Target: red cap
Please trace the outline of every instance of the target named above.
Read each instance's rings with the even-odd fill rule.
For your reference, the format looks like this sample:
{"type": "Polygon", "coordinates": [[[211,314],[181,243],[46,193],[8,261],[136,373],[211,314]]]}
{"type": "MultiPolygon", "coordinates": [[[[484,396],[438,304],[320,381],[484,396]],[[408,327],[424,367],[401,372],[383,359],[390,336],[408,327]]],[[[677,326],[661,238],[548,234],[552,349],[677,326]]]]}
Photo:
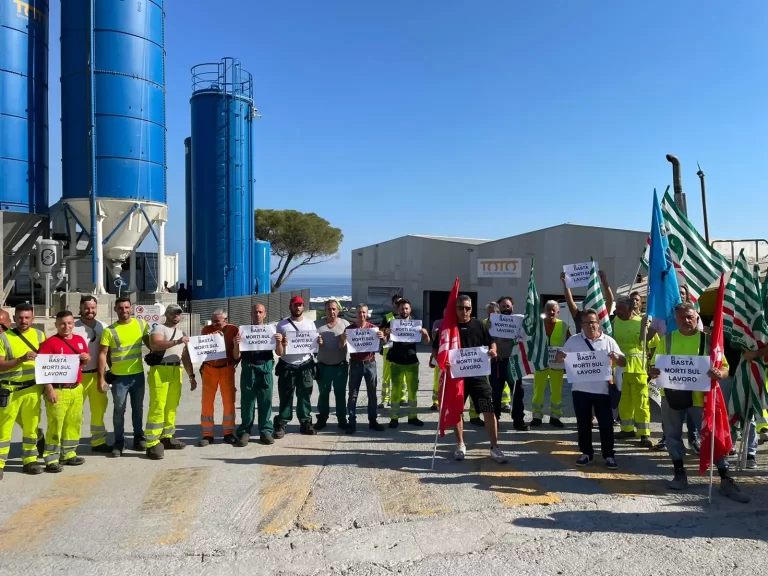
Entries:
{"type": "Polygon", "coordinates": [[[300,304],[304,305],[305,303],[302,297],[300,296],[296,296],[292,297],[289,303],[291,307],[295,304],[300,304]]]}

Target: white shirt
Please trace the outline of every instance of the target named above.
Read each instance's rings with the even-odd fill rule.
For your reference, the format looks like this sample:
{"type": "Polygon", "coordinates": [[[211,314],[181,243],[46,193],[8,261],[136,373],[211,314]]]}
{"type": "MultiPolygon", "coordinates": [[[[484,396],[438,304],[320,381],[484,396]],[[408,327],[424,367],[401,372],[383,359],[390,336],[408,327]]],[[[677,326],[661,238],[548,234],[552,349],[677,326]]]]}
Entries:
{"type": "Polygon", "coordinates": [[[88,345],[88,352],[91,358],[90,362],[82,367],[83,371],[91,371],[98,369],[98,358],[101,350],[100,341],[105,326],[101,321],[97,320],[94,329],[88,326],[79,319],[75,323],[73,333],[82,336],[88,345]]]}
{"type": "MultiPolygon", "coordinates": [[[[162,335],[165,341],[177,340],[187,335],[178,327],[168,327],[163,324],[159,324],[149,333],[152,335],[162,335]]],[[[166,350],[165,350],[162,362],[164,364],[176,363],[181,362],[181,358],[185,345],[186,344],[178,344],[166,350]]]]}
{"type": "MultiPolygon", "coordinates": [[[[293,325],[301,332],[317,331],[316,326],[313,321],[305,319],[301,321],[292,321],[288,319],[284,319],[277,323],[276,329],[277,333],[288,336],[290,340],[291,334],[297,332],[293,325]]],[[[312,354],[284,354],[281,358],[286,362],[293,365],[300,365],[312,358],[312,354]]]]}
{"type": "MultiPolygon", "coordinates": [[[[572,391],[609,395],[608,381],[599,381],[576,383],[572,384],[572,391]]],[[[600,337],[595,340],[590,340],[593,350],[601,350],[610,354],[612,352],[622,355],[621,351],[615,340],[611,337],[601,333],[600,337]]],[[[564,345],[563,351],[567,353],[576,352],[589,352],[590,349],[583,334],[577,334],[569,338],[564,345]]]]}

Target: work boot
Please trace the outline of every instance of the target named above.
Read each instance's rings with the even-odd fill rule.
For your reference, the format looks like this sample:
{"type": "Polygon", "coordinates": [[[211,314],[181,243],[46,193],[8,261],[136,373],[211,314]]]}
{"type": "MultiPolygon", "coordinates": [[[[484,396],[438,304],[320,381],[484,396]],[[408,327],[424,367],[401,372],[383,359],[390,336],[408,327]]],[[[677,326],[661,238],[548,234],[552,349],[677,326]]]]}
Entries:
{"type": "Polygon", "coordinates": [[[665,441],[660,439],[653,447],[653,450],[658,451],[666,451],[666,443],[665,441]]]}
{"type": "Polygon", "coordinates": [[[423,427],[425,422],[421,421],[418,417],[409,417],[408,420],[408,424],[414,426],[419,427],[423,427]]]}
{"type": "Polygon", "coordinates": [[[96,453],[110,454],[112,452],[113,448],[112,446],[105,444],[95,446],[91,446],[91,452],[96,453]]]}
{"type": "Polygon", "coordinates": [[[478,416],[479,417],[472,418],[469,420],[469,424],[479,427],[484,427],[484,423],[483,419],[478,416]]]}
{"type": "Polygon", "coordinates": [[[345,419],[347,418],[342,418],[338,420],[338,427],[343,430],[347,430],[346,429],[348,426],[348,421],[345,419]]]}
{"type": "Polygon", "coordinates": [[[43,473],[43,466],[36,462],[32,462],[34,463],[24,464],[22,469],[25,474],[32,475],[37,475],[43,473]]]}
{"type": "Polygon", "coordinates": [[[142,451],[146,450],[146,441],[144,437],[143,436],[139,436],[134,438],[133,445],[133,450],[136,451],[142,451]]]}
{"type": "Polygon", "coordinates": [[[45,467],[44,471],[48,473],[59,473],[63,471],[63,466],[59,463],[50,463],[45,466],[45,467]]]}
{"type": "Polygon", "coordinates": [[[541,418],[536,417],[531,419],[530,426],[533,427],[538,427],[542,425],[543,421],[541,418]]]}
{"type": "Polygon", "coordinates": [[[389,426],[390,429],[395,429],[397,428],[399,423],[398,419],[391,419],[389,426]]]}
{"type": "Polygon", "coordinates": [[[350,434],[354,434],[356,431],[356,424],[354,423],[349,423],[346,428],[346,433],[352,435],[350,434]]]}
{"type": "Polygon", "coordinates": [[[158,444],[146,449],[146,456],[151,460],[159,460],[164,458],[164,449],[162,444],[158,444]]]}
{"type": "Polygon", "coordinates": [[[377,420],[371,420],[373,421],[369,421],[369,429],[371,430],[380,432],[385,430],[385,427],[381,424],[376,421],[377,420]]]}
{"type": "Polygon", "coordinates": [[[529,431],[530,427],[527,423],[523,422],[518,424],[513,424],[513,426],[514,430],[519,431],[529,431]]]}
{"type": "Polygon", "coordinates": [[[45,439],[44,434],[42,429],[38,428],[37,431],[37,440],[36,447],[38,452],[38,456],[42,458],[44,453],[45,443],[45,439]]]}
{"type": "Polygon", "coordinates": [[[431,405],[430,410],[433,411],[438,411],[439,407],[439,404],[436,402],[435,402],[431,405]]]}
{"type": "Polygon", "coordinates": [[[512,410],[512,409],[511,405],[507,403],[508,404],[504,404],[501,408],[501,412],[511,414],[512,410]]]}
{"type": "Polygon", "coordinates": [[[266,445],[270,445],[274,444],[275,441],[274,436],[268,433],[261,433],[260,436],[260,443],[266,445]]]}
{"type": "Polygon", "coordinates": [[[301,434],[306,435],[315,435],[318,433],[310,420],[300,425],[300,430],[301,434]]]}
{"type": "Polygon", "coordinates": [[[204,436],[200,441],[198,445],[200,447],[206,447],[214,443],[214,438],[210,436],[204,436]]]}
{"type": "Polygon", "coordinates": [[[635,438],[636,434],[635,435],[635,431],[628,431],[630,432],[623,431],[619,431],[621,432],[614,433],[614,439],[626,439],[635,438]]]}
{"type": "Polygon", "coordinates": [[[676,469],[674,477],[672,481],[668,485],[669,488],[673,490],[680,491],[684,490],[688,488],[688,482],[687,475],[684,469],[676,469]]]}
{"type": "Polygon", "coordinates": [[[247,433],[242,433],[237,440],[233,445],[233,446],[238,447],[244,447],[248,445],[250,439],[250,435],[247,433]]]}
{"type": "Polygon", "coordinates": [[[227,444],[232,445],[236,442],[236,437],[232,434],[225,434],[223,438],[223,443],[227,444]]]}
{"type": "Polygon", "coordinates": [[[85,458],[79,456],[75,456],[61,461],[62,464],[68,466],[79,466],[85,464],[85,458]]]}
{"type": "Polygon", "coordinates": [[[407,400],[401,400],[400,405],[400,407],[407,407],[408,405],[408,404],[407,400]]]}
{"type": "Polygon", "coordinates": [[[284,438],[286,432],[285,428],[282,424],[276,423],[274,425],[274,433],[273,435],[274,439],[278,440],[284,438]]]}
{"type": "Polygon", "coordinates": [[[110,455],[110,457],[114,458],[118,458],[121,457],[123,452],[124,448],[123,444],[115,444],[112,448],[110,455]]]}
{"type": "Polygon", "coordinates": [[[322,430],[326,428],[328,416],[322,416],[318,415],[316,423],[314,427],[315,430],[322,430]]]}
{"type": "Polygon", "coordinates": [[[173,438],[165,438],[161,439],[161,443],[165,449],[170,450],[181,450],[186,447],[186,443],[182,442],[177,439],[172,437],[173,438]]]}
{"type": "Polygon", "coordinates": [[[639,444],[641,447],[648,448],[653,448],[654,446],[650,439],[649,435],[645,435],[640,437],[640,441],[639,444]]]}
{"type": "Polygon", "coordinates": [[[746,468],[749,469],[757,469],[757,465],[755,456],[748,456],[747,459],[746,464],[746,468]]]}
{"type": "Polygon", "coordinates": [[[552,426],[556,428],[564,428],[565,426],[563,422],[558,418],[550,416],[549,423],[552,426]]]}
{"type": "Polygon", "coordinates": [[[382,409],[386,408],[385,407],[385,403],[383,402],[382,402],[377,405],[377,408],[382,409]]]}
{"type": "Polygon", "coordinates": [[[747,495],[743,494],[733,479],[727,476],[721,478],[720,492],[723,496],[740,503],[749,503],[750,499],[747,495]]]}

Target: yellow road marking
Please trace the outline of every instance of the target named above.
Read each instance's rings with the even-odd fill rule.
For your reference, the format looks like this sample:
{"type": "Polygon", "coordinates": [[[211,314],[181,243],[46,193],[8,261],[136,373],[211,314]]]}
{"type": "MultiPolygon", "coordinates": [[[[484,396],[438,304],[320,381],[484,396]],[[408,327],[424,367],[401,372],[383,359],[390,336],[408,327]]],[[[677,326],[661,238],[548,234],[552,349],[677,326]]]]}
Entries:
{"type": "Polygon", "coordinates": [[[141,506],[141,513],[143,518],[169,523],[168,531],[158,536],[156,543],[166,545],[176,544],[188,540],[190,527],[197,513],[201,498],[205,490],[211,471],[209,467],[169,469],[158,472],[150,486],[147,490],[141,506]]]}
{"type": "Polygon", "coordinates": [[[562,502],[556,494],[549,492],[532,476],[524,472],[508,469],[509,464],[497,464],[485,458],[481,466],[480,483],[494,493],[505,508],[529,505],[547,505],[562,502]]]}
{"type": "Polygon", "coordinates": [[[312,521],[312,512],[308,510],[314,506],[314,499],[309,498],[312,482],[316,474],[316,468],[304,466],[299,463],[298,467],[266,465],[260,467],[259,472],[263,479],[259,494],[259,505],[262,512],[262,518],[257,528],[261,533],[268,534],[278,533],[289,529],[296,520],[308,529],[318,528],[312,521]],[[307,510],[303,511],[306,503],[307,510]]]}
{"type": "Polygon", "coordinates": [[[375,476],[375,484],[385,516],[390,518],[406,516],[424,516],[445,513],[450,511],[432,487],[423,483],[418,474],[409,472],[394,470],[380,470],[375,476]]]}
{"type": "Polygon", "coordinates": [[[83,501],[89,494],[93,493],[94,486],[103,479],[103,474],[83,474],[58,477],[47,492],[19,510],[0,527],[0,550],[22,549],[34,549],[35,544],[50,537],[53,529],[63,521],[67,513],[83,501]]]}

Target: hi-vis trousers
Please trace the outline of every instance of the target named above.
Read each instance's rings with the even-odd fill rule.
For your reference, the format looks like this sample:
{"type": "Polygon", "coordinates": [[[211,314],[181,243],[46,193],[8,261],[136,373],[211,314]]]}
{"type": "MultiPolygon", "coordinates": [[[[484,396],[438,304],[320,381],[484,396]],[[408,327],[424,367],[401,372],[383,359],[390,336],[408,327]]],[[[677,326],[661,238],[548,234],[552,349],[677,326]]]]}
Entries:
{"type": "Polygon", "coordinates": [[[37,443],[38,439],[38,426],[40,421],[42,385],[36,385],[20,390],[15,386],[6,386],[1,387],[11,391],[7,407],[0,409],[0,470],[4,469],[10,448],[13,426],[18,421],[23,430],[22,449],[22,464],[30,464],[36,462],[38,457],[37,443]]]}
{"type": "Polygon", "coordinates": [[[564,370],[548,369],[534,372],[534,386],[532,402],[532,416],[539,419],[543,418],[545,392],[548,381],[550,388],[550,417],[558,419],[562,419],[562,394],[564,370]]]}
{"type": "Polygon", "coordinates": [[[390,411],[392,420],[399,420],[399,403],[395,402],[394,399],[403,396],[407,391],[408,399],[408,418],[417,418],[417,396],[419,385],[419,364],[402,365],[391,363],[392,377],[392,392],[393,400],[390,411]]]}
{"type": "Polygon", "coordinates": [[[91,418],[90,422],[91,444],[92,447],[103,445],[107,443],[107,432],[104,421],[104,417],[108,406],[108,398],[107,394],[100,391],[98,387],[98,374],[95,370],[94,372],[84,372],[82,375],[82,384],[83,406],[87,398],[90,405],[90,412],[91,418]]]}
{"type": "Polygon", "coordinates": [[[47,429],[45,435],[45,444],[43,456],[46,465],[57,464],[61,461],[65,461],[76,457],[76,450],[80,440],[83,415],[83,387],[79,385],[73,388],[59,388],[55,389],[57,396],[57,401],[54,405],[46,398],[47,429]]]}
{"type": "MultiPolygon", "coordinates": [[[[433,369],[434,373],[433,378],[433,385],[432,400],[433,404],[439,404],[439,389],[440,369],[436,365],[433,369]]],[[[474,419],[480,417],[476,410],[473,402],[471,398],[469,398],[469,415],[470,419],[474,419]]]]}
{"type": "Polygon", "coordinates": [[[201,420],[202,436],[214,438],[214,402],[217,390],[220,388],[223,406],[223,417],[222,426],[224,435],[235,435],[235,400],[236,396],[235,377],[235,366],[226,366],[218,368],[203,364],[201,368],[202,378],[202,397],[201,420]]]}
{"type": "Polygon", "coordinates": [[[161,439],[172,438],[175,433],[176,412],[180,401],[182,389],[182,366],[169,366],[157,365],[150,368],[148,379],[149,397],[149,410],[145,430],[146,448],[148,449],[160,443],[161,439]]]}
{"type": "Polygon", "coordinates": [[[636,430],[638,436],[650,436],[650,411],[647,375],[642,373],[628,373],[624,372],[622,378],[622,390],[618,408],[622,432],[632,432],[636,430]]]}
{"type": "MultiPolygon", "coordinates": [[[[382,381],[382,392],[381,403],[386,404],[390,402],[390,399],[392,387],[392,376],[391,363],[387,358],[389,348],[384,348],[382,354],[383,358],[382,381]]],[[[400,402],[407,402],[407,391],[404,387],[400,402]]]]}

